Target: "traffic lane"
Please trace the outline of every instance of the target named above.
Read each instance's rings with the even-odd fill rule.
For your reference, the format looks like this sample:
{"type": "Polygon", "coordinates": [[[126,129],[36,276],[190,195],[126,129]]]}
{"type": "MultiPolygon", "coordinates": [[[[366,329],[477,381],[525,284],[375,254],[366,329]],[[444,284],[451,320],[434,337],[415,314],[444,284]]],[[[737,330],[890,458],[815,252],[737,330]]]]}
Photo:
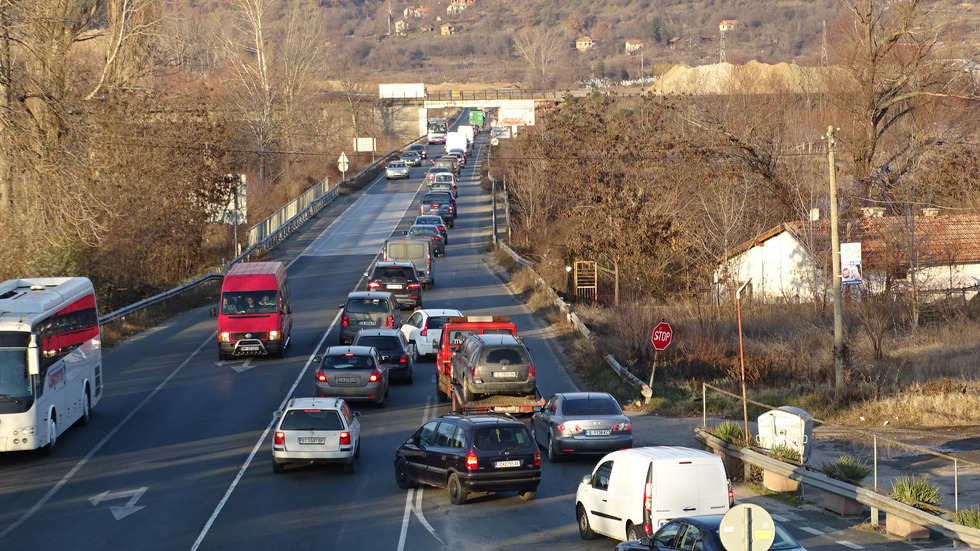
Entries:
{"type": "Polygon", "coordinates": [[[254,549],[310,549],[326,547],[334,549],[396,549],[405,496],[395,483],[393,469],[394,449],[411,435],[427,415],[427,396],[431,390],[420,375],[433,369],[431,364],[419,368],[414,385],[392,385],[386,406],[380,409],[368,404],[351,402],[352,409],[359,411],[362,435],[361,450],[354,473],[345,473],[339,465],[288,465],[284,473],[272,473],[269,437],[262,442],[257,456],[199,547],[208,550],[249,548],[254,549]]]}

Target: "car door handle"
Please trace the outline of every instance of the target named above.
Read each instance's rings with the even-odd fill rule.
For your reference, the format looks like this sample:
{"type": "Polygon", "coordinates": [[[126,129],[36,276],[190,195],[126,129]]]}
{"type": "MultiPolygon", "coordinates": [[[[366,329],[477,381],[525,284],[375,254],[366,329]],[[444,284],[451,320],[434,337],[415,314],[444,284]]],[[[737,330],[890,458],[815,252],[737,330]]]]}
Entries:
{"type": "Polygon", "coordinates": [[[682,509],[685,511],[693,511],[698,509],[695,507],[689,507],[682,509]]]}

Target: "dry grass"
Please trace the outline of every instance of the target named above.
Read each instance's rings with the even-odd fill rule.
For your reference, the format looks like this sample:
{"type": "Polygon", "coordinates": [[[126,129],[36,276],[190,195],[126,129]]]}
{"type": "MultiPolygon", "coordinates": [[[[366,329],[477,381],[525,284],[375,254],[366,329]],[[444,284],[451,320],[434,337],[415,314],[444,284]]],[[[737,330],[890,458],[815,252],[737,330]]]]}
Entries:
{"type": "MultiPolygon", "coordinates": [[[[887,420],[893,427],[972,426],[980,416],[980,401],[975,398],[980,389],[980,332],[975,322],[964,316],[910,332],[895,328],[885,340],[885,359],[875,360],[869,343],[851,319],[847,332],[849,366],[843,391],[835,392],[832,319],[807,307],[780,305],[743,306],[743,341],[748,399],[775,407],[789,404],[803,408],[816,417],[841,424],[881,425],[887,420]]],[[[572,308],[597,335],[598,348],[571,328],[530,270],[519,266],[504,254],[495,254],[495,259],[511,273],[513,285],[536,314],[550,322],[560,336],[562,347],[576,373],[589,388],[614,392],[626,401],[639,399],[639,393],[618,379],[602,359],[609,352],[643,381],[649,377],[654,351],[649,341],[651,329],[662,319],[671,322],[675,337],[668,349],[659,354],[653,401],[642,407],[635,401],[630,410],[654,411],[664,415],[699,415],[702,409],[702,381],[739,395],[741,382],[737,318],[733,309],[713,309],[693,304],[646,304],[628,300],[619,308],[580,303],[572,308]]],[[[713,414],[742,418],[740,401],[709,392],[707,408],[713,414]]],[[[751,418],[763,413],[764,407],[749,406],[751,418]]]]}

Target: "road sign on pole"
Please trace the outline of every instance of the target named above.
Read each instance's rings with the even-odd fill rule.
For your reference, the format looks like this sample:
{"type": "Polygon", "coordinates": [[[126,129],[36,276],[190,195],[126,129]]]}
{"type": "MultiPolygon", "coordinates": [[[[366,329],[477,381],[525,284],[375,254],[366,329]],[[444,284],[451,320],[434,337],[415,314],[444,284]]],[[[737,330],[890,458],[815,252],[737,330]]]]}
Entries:
{"type": "Polygon", "coordinates": [[[666,322],[660,322],[654,329],[651,337],[651,341],[656,350],[659,351],[663,350],[672,342],[672,327],[666,322]]]}
{"type": "Polygon", "coordinates": [[[349,167],[349,161],[346,153],[342,152],[338,160],[338,168],[342,173],[342,180],[346,180],[345,174],[349,167]]]}

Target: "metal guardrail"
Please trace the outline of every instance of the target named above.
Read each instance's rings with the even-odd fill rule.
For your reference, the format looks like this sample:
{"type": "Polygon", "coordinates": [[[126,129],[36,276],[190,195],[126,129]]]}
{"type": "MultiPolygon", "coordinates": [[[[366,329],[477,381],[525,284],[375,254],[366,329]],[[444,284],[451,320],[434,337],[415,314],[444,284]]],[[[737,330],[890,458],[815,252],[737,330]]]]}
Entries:
{"type": "Polygon", "coordinates": [[[203,276],[193,281],[142,300],[100,317],[98,319],[100,326],[122,318],[134,312],[176,296],[210,281],[218,279],[223,279],[223,274],[217,273],[212,273],[203,276]]]}
{"type": "Polygon", "coordinates": [[[695,436],[710,448],[741,460],[747,463],[815,488],[857,501],[874,509],[880,510],[934,530],[949,538],[974,546],[980,546],[980,529],[970,527],[958,524],[941,517],[899,502],[870,489],[850,484],[830,478],[805,466],[789,463],[746,448],[739,447],[728,443],[716,437],[703,428],[695,429],[695,436]]]}

